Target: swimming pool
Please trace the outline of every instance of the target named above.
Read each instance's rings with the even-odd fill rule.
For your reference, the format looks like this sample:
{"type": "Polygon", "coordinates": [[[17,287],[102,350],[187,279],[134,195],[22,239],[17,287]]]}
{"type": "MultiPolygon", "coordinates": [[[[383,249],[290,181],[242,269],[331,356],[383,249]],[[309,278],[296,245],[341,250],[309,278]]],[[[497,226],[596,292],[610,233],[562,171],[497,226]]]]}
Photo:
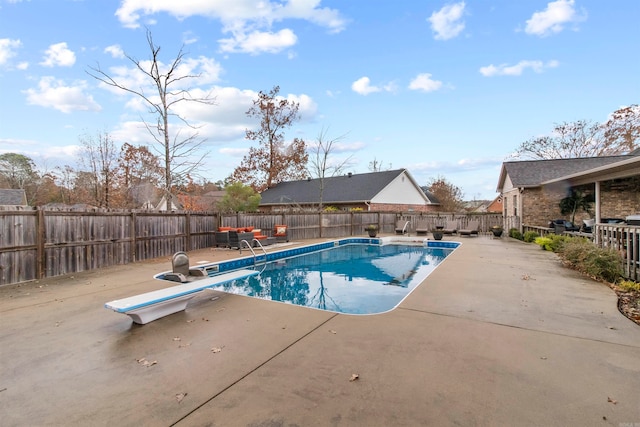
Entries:
{"type": "Polygon", "coordinates": [[[459,244],[452,242],[439,242],[429,241],[424,244],[400,244],[401,242],[384,242],[379,239],[343,239],[343,240],[270,253],[266,255],[248,257],[224,263],[200,266],[211,278],[224,272],[252,265],[260,274],[222,283],[211,288],[230,293],[347,314],[375,314],[392,310],[424,280],[459,244]]]}

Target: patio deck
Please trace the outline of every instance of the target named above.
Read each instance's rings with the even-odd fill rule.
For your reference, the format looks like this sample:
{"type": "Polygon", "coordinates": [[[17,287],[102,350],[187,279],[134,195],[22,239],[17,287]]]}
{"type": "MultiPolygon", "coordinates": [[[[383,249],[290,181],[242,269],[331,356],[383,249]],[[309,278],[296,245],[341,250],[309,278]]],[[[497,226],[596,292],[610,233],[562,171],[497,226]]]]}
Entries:
{"type": "MultiPolygon", "coordinates": [[[[169,258],[27,283],[0,287],[0,399],[3,426],[43,425],[316,426],[465,425],[494,426],[640,425],[640,328],[617,311],[615,294],[607,287],[562,267],[554,254],[540,250],[537,246],[508,239],[444,237],[463,243],[396,310],[382,315],[350,316],[211,291],[194,298],[186,310],[142,326],[103,307],[104,302],[156,289],[163,284],[150,278],[155,273],[170,269],[169,258]]],[[[216,261],[238,256],[238,251],[214,248],[190,253],[191,262],[216,261]]]]}

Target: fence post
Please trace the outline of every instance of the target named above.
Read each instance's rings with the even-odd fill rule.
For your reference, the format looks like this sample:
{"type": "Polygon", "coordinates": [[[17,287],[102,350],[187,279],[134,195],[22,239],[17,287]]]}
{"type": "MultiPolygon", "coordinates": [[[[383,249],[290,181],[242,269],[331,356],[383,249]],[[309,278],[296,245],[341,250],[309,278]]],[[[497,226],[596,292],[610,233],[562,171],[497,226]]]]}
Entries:
{"type": "Polygon", "coordinates": [[[44,278],[45,272],[45,266],[46,262],[45,249],[46,232],[44,212],[43,208],[39,207],[37,210],[37,215],[36,219],[37,223],[36,234],[37,256],[37,265],[36,278],[40,279],[44,278]]]}
{"type": "Polygon", "coordinates": [[[185,222],[185,228],[186,242],[185,247],[187,252],[191,251],[191,235],[190,231],[191,225],[191,214],[189,210],[187,213],[186,211],[185,222]]]}
{"type": "Polygon", "coordinates": [[[131,212],[130,229],[130,262],[135,262],[137,255],[137,232],[136,228],[137,224],[137,213],[133,211],[131,212]]]}

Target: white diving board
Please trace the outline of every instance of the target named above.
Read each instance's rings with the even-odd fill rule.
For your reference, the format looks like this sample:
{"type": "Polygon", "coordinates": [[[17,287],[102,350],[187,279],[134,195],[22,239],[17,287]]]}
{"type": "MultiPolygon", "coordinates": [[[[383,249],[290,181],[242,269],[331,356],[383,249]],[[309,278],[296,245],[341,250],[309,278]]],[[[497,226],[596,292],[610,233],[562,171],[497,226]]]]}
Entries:
{"type": "Polygon", "coordinates": [[[241,279],[259,274],[259,272],[254,270],[241,269],[218,275],[209,278],[205,278],[150,292],[105,303],[106,308],[128,315],[136,324],[145,324],[162,317],[184,310],[191,298],[195,297],[197,293],[203,290],[213,288],[217,286],[234,280],[241,279]]]}

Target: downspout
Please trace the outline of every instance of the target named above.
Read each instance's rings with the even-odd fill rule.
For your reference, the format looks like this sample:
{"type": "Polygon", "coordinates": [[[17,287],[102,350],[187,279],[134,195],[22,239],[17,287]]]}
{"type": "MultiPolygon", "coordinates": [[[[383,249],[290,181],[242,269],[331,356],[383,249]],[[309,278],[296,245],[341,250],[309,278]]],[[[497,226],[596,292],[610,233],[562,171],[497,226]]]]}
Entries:
{"type": "Polygon", "coordinates": [[[518,210],[520,218],[519,223],[519,230],[522,234],[523,230],[523,217],[524,219],[523,212],[523,199],[522,194],[524,191],[524,187],[519,187],[518,189],[519,193],[518,200],[518,210]]]}

